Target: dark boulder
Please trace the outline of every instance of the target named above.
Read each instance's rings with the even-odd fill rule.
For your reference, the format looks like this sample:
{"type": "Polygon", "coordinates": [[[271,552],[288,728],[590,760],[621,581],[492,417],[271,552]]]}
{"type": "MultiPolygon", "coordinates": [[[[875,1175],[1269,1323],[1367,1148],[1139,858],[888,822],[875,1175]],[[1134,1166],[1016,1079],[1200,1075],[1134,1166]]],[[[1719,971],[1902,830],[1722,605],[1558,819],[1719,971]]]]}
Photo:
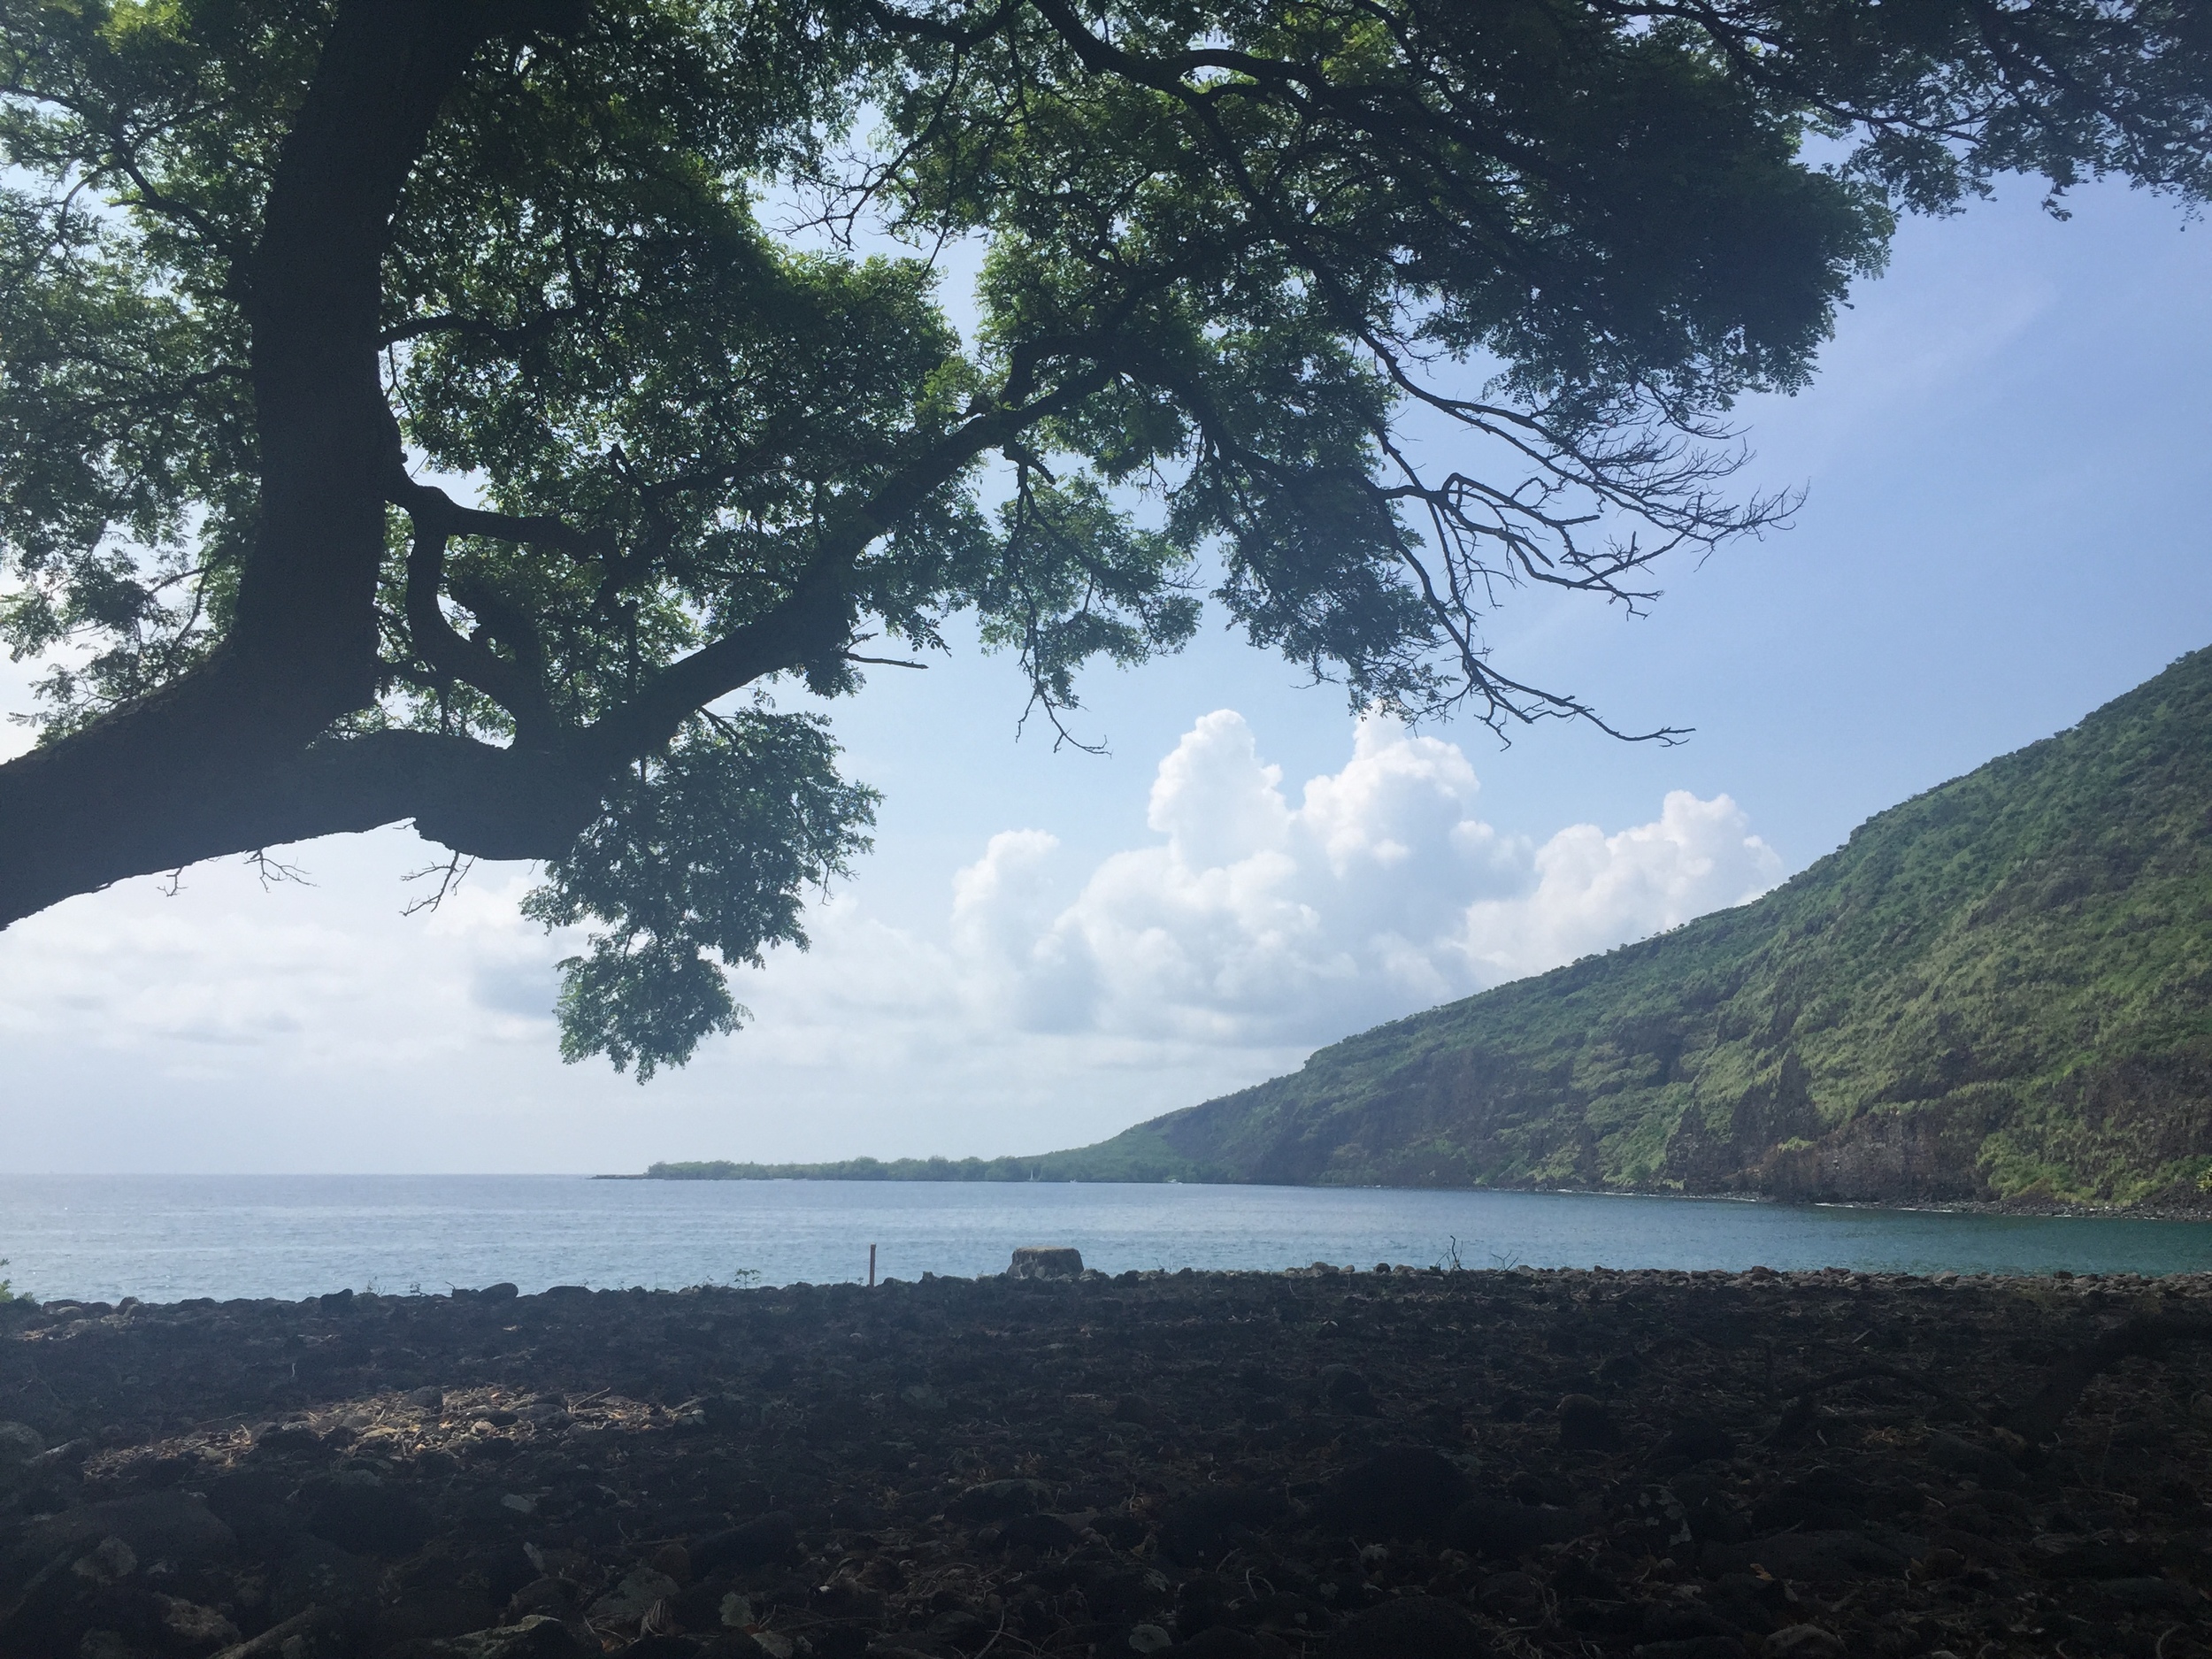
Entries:
{"type": "Polygon", "coordinates": [[[795,1517],[780,1509],[728,1529],[703,1537],[692,1544],[688,1552],[693,1575],[703,1578],[730,1569],[761,1565],[781,1559],[797,1547],[798,1531],[795,1517]]]}
{"type": "Polygon", "coordinates": [[[2155,1572],[2158,1564],[2151,1554],[2137,1546],[2119,1541],[2089,1541],[2043,1554],[2037,1561],[2037,1571],[2045,1578],[2077,1579],[2119,1579],[2155,1572]]]}
{"type": "Polygon", "coordinates": [[[1822,1585],[1901,1574],[1910,1560],[1903,1552],[1857,1531],[1834,1530],[1784,1533],[1715,1552],[1719,1565],[1741,1571],[1761,1569],[1772,1577],[1822,1585]]]}
{"type": "Polygon", "coordinates": [[[1376,1537],[1429,1535],[1440,1530],[1471,1494],[1469,1479],[1461,1467],[1441,1454],[1424,1446],[1391,1447],[1340,1471],[1326,1486],[1316,1504],[1315,1519],[1329,1527],[1376,1537]]]}
{"type": "Polygon", "coordinates": [[[270,1610],[280,1621],[316,1609],[342,1626],[366,1626],[378,1612],[380,1574],[374,1563],[315,1536],[303,1536],[288,1555],[270,1589],[270,1610]]]}
{"type": "Polygon", "coordinates": [[[1018,1247],[1013,1252],[1007,1276],[1017,1279],[1067,1279],[1079,1277],[1084,1270],[1080,1252],[1071,1247],[1018,1247]]]}
{"type": "Polygon", "coordinates": [[[1333,1363],[1323,1367],[1318,1377],[1321,1401],[1327,1409],[1348,1415],[1377,1417],[1380,1411],[1366,1377],[1348,1365],[1333,1363]]]}
{"type": "Polygon", "coordinates": [[[1045,1482],[1033,1479],[1010,1479],[987,1482],[967,1488],[945,1505],[944,1513],[950,1519],[974,1523],[1002,1521],[1041,1509],[1053,1497],[1053,1488],[1045,1482]]]}
{"type": "Polygon", "coordinates": [[[1685,1417],[1678,1419],[1655,1449],[1655,1455],[1683,1456],[1694,1463],[1732,1457],[1737,1448],[1737,1439],[1726,1428],[1708,1417],[1685,1417]]]}
{"type": "Polygon", "coordinates": [[[434,1524],[427,1509],[407,1494],[382,1483],[371,1475],[350,1471],[310,1482],[302,1491],[299,1501],[300,1528],[356,1555],[396,1557],[410,1555],[428,1539],[434,1524]]]}
{"type": "Polygon", "coordinates": [[[1491,1497],[1476,1497],[1458,1505],[1451,1513],[1440,1532],[1447,1545],[1479,1557],[1509,1558],[1573,1537],[1582,1529],[1577,1517],[1568,1509],[1491,1497]]]}
{"type": "Polygon", "coordinates": [[[596,1643],[589,1643],[572,1626],[550,1617],[531,1617],[511,1625],[496,1627],[466,1635],[439,1645],[442,1651],[460,1659],[599,1659],[596,1643]]]}
{"type": "Polygon", "coordinates": [[[1587,1394],[1571,1394],[1563,1399],[1558,1408],[1559,1448],[1566,1451],[1615,1451],[1622,1448],[1622,1433],[1603,1403],[1587,1394]]]}
{"type": "Polygon", "coordinates": [[[1151,1529],[1135,1517],[1121,1512],[1110,1512],[1094,1517],[1090,1527],[1118,1549],[1133,1549],[1143,1542],[1151,1529]]]}
{"type": "Polygon", "coordinates": [[[2106,1578],[2096,1583],[2093,1594],[2101,1600],[2130,1610],[2194,1610],[2201,1605],[2204,1597],[2188,1585],[2162,1577],[2106,1578]]]}
{"type": "Polygon", "coordinates": [[[1539,1622],[1545,1611],[1545,1586],[1529,1572],[1509,1570],[1492,1574],[1482,1581],[1478,1592],[1482,1605],[1495,1617],[1517,1625],[1539,1622]]]}
{"type": "Polygon", "coordinates": [[[2021,1470],[2000,1451],[1939,1431],[1928,1434],[1924,1448],[1927,1459],[1938,1467],[1956,1474],[1970,1476],[1984,1486],[2001,1490],[2019,1487],[2026,1479],[2021,1470]]]}
{"type": "Polygon", "coordinates": [[[1657,1606],[1647,1611],[1642,1632],[1651,1641],[1679,1641],[1709,1638],[1729,1640],[1740,1652],[1745,1632],[1740,1625],[1708,1609],[1686,1606],[1657,1606]]]}
{"type": "Polygon", "coordinates": [[[1209,1563],[1233,1546],[1240,1533],[1269,1526],[1283,1517],[1287,1506],[1280,1496],[1263,1488],[1218,1486],[1202,1489],[1170,1502],[1159,1512],[1160,1548],[1170,1559],[1188,1566],[1209,1563]]]}
{"type": "Polygon", "coordinates": [[[1006,1523],[1000,1532],[999,1547],[1003,1549],[1024,1548],[1043,1553],[1073,1548],[1080,1540],[1080,1534],[1069,1522],[1056,1515],[1035,1513],[1015,1517],[1006,1523]]]}
{"type": "Polygon", "coordinates": [[[434,1585],[409,1590],[380,1613],[370,1647],[377,1653],[410,1640],[434,1640],[489,1628],[499,1624],[500,1609],[486,1593],[461,1586],[434,1585]]]}
{"type": "Polygon", "coordinates": [[[143,1561],[166,1560],[181,1566],[215,1560],[232,1552],[236,1541],[232,1530],[198,1496],[173,1489],[99,1502],[69,1509],[35,1523],[24,1534],[23,1554],[42,1562],[77,1544],[90,1545],[110,1536],[119,1538],[143,1561]]]}
{"type": "Polygon", "coordinates": [[[1225,1626],[1213,1626],[1165,1650],[1160,1659],[1269,1659],[1269,1651],[1255,1636],[1225,1626]]]}
{"type": "MultiPolygon", "coordinates": [[[[690,1638],[671,1633],[646,1635],[620,1650],[624,1659],[696,1659],[700,1645],[690,1638]]],[[[825,1652],[825,1647],[818,1640],[814,1651],[819,1655],[825,1652]]],[[[841,1631],[835,1633],[841,1636],[853,1633],[841,1631]]]]}
{"type": "Polygon", "coordinates": [[[1634,1650],[1638,1659],[1740,1659],[1747,1650],[1740,1641],[1726,1637],[1701,1635],[1640,1642],[1634,1650]]]}
{"type": "Polygon", "coordinates": [[[1400,1597],[1351,1617],[1334,1634],[1324,1650],[1325,1659],[1490,1659],[1494,1650],[1472,1619],[1449,1603],[1430,1595],[1400,1597]]]}

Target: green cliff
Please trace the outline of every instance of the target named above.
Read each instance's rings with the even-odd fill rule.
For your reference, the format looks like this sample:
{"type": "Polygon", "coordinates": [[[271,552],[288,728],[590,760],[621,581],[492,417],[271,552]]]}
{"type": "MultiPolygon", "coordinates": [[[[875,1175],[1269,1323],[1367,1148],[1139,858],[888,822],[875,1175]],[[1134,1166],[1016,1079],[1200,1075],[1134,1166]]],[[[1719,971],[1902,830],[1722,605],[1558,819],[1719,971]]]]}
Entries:
{"type": "Polygon", "coordinates": [[[2079,724],[1872,818],[1845,846],[1763,899],[1654,939],[1372,1030],[1319,1051],[1297,1073],[1150,1121],[1097,1147],[1050,1160],[1069,1173],[1090,1162],[1182,1179],[1745,1192],[1801,1199],[2210,1207],[2212,1169],[2212,649],[2196,652],[2079,724]]]}

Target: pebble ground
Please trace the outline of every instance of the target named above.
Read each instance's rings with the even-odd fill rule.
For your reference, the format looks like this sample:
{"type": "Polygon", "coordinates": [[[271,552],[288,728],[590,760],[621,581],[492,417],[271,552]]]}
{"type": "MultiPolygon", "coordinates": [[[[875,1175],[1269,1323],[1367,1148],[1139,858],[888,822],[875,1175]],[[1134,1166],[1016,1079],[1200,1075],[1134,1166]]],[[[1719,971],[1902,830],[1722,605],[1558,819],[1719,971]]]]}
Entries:
{"type": "Polygon", "coordinates": [[[328,1296],[309,1301],[0,1306],[0,1655],[8,1659],[695,1659],[1168,1655],[1171,1659],[1463,1659],[1478,1655],[1698,1659],[1855,1655],[2184,1659],[2212,1653],[2212,1279],[1925,1279],[1869,1275],[1313,1269],[1282,1274],[1157,1273],[773,1288],[328,1296]]]}

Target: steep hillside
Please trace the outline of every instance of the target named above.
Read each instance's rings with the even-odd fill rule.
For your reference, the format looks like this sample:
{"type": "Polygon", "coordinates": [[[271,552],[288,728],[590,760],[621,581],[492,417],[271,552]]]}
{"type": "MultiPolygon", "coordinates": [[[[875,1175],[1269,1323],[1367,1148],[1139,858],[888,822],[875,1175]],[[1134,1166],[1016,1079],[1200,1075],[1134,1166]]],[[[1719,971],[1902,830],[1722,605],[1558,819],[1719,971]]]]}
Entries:
{"type": "Polygon", "coordinates": [[[1299,1072],[1148,1122],[1095,1148],[1010,1163],[1050,1177],[1744,1191],[1802,1198],[2211,1207],[2212,1154],[2212,649],[2193,654],[2075,726],[1876,817],[1834,853],[1763,899],[1649,941],[1371,1031],[1317,1052],[1299,1072]]]}

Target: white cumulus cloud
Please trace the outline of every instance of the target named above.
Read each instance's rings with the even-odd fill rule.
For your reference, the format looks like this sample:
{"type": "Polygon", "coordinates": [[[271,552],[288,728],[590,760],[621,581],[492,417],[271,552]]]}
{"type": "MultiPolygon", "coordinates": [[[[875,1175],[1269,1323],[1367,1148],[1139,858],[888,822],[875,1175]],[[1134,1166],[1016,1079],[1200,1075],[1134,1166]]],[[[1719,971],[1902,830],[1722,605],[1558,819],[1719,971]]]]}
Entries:
{"type": "Polygon", "coordinates": [[[1158,841],[1110,855],[1077,881],[1057,868],[1058,841],[1036,829],[1002,833],[954,879],[953,965],[972,1012],[1020,1030],[1102,1033],[1244,1045],[1317,1041],[1625,941],[1758,895],[1781,878],[1782,864],[1730,797],[1669,794],[1655,821],[1609,834],[1588,824],[1564,828],[1540,845],[1501,833],[1475,814],[1479,779],[1458,747],[1373,715],[1358,722],[1351,759],[1340,772],[1309,780],[1294,804],[1241,715],[1225,709],[1202,717],[1158,766],[1147,819],[1158,841]]]}

